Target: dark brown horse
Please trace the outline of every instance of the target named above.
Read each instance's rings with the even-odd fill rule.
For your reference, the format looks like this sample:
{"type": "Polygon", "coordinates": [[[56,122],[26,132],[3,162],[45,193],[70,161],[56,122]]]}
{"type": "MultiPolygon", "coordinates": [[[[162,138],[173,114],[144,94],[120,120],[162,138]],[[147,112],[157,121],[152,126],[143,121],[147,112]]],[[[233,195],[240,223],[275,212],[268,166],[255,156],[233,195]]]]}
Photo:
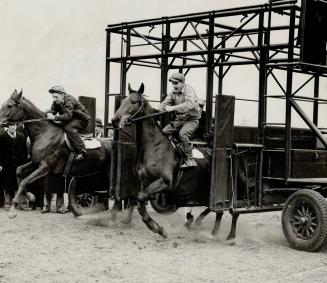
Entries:
{"type": "MultiPolygon", "coordinates": [[[[136,154],[135,169],[138,176],[143,183],[143,187],[138,196],[138,210],[144,223],[154,232],[166,237],[167,235],[163,228],[156,223],[149,215],[146,208],[146,201],[157,193],[162,192],[172,193],[176,197],[181,196],[187,196],[184,203],[180,202],[178,206],[187,206],[187,201],[194,200],[201,206],[208,206],[210,189],[210,157],[211,151],[208,149],[202,149],[205,159],[195,159],[198,166],[184,169],[182,178],[176,187],[176,179],[178,179],[179,171],[180,157],[167,137],[162,132],[156,120],[152,118],[144,119],[137,119],[137,117],[144,116],[151,116],[154,111],[147,101],[143,96],[144,86],[142,83],[138,91],[134,91],[129,87],[130,95],[122,100],[121,105],[112,119],[113,125],[117,128],[122,128],[127,124],[135,120],[136,126],[136,154]]],[[[220,211],[216,213],[216,221],[212,233],[215,235],[218,231],[221,219],[223,213],[220,211]]],[[[228,239],[235,238],[235,230],[232,229],[228,239]]],[[[208,215],[208,209],[204,211],[203,216],[208,215]]]]}
{"type": "MultiPolygon", "coordinates": [[[[31,142],[31,151],[30,149],[31,162],[17,168],[17,175],[19,186],[11,207],[9,217],[16,217],[15,204],[20,203],[20,198],[26,191],[26,186],[41,178],[49,176],[50,172],[54,174],[58,174],[64,171],[70,151],[66,145],[64,133],[62,127],[56,125],[46,119],[46,114],[41,111],[31,102],[22,96],[22,91],[18,92],[15,90],[7,101],[0,107],[0,124],[9,123],[16,123],[20,122],[24,123],[31,142]]],[[[103,170],[109,174],[109,170],[111,153],[111,141],[107,139],[98,139],[101,144],[100,148],[89,150],[86,158],[80,161],[74,161],[70,171],[71,175],[84,175],[103,170]]]]}

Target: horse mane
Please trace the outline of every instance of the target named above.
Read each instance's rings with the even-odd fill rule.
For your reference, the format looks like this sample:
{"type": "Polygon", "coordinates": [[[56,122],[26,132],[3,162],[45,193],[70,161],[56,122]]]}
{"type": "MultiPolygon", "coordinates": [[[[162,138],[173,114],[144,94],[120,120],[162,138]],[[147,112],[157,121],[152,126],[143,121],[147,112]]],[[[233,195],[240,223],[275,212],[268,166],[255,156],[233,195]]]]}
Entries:
{"type": "Polygon", "coordinates": [[[33,103],[28,99],[26,97],[22,97],[22,98],[20,102],[26,105],[34,111],[30,111],[29,115],[31,115],[30,118],[44,118],[46,117],[46,113],[42,111],[33,103]]]}
{"type": "MultiPolygon", "coordinates": [[[[59,132],[57,131],[63,132],[62,128],[58,125],[55,124],[48,120],[40,120],[42,121],[38,121],[30,123],[25,123],[24,125],[32,142],[34,142],[35,137],[39,135],[48,131],[50,131],[59,132]]],[[[25,109],[25,120],[29,119],[33,119],[46,118],[46,113],[42,111],[33,103],[28,99],[24,97],[22,97],[20,101],[20,103],[23,109],[25,109]]]]}

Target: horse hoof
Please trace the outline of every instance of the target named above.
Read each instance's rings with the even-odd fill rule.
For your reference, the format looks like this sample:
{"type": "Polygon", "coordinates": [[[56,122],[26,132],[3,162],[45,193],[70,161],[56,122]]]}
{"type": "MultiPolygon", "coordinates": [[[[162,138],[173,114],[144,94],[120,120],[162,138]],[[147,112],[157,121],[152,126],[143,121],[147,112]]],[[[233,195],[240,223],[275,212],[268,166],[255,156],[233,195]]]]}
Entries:
{"type": "Polygon", "coordinates": [[[193,222],[193,220],[187,220],[184,225],[187,229],[190,229],[190,227],[193,222]]]}
{"type": "Polygon", "coordinates": [[[233,246],[231,245],[235,245],[235,237],[228,237],[226,238],[227,244],[233,246]]]}
{"type": "Polygon", "coordinates": [[[12,219],[16,217],[17,216],[17,212],[15,211],[11,211],[13,210],[9,211],[8,216],[11,220],[12,219]]]}
{"type": "Polygon", "coordinates": [[[162,230],[160,234],[163,238],[167,239],[168,237],[168,233],[166,231],[162,230]]]}
{"type": "Polygon", "coordinates": [[[26,196],[29,201],[29,202],[34,203],[36,200],[35,195],[30,192],[28,192],[27,191],[26,196]]]}
{"type": "Polygon", "coordinates": [[[127,225],[131,223],[131,219],[124,219],[120,221],[122,222],[121,223],[125,225],[127,225]]]}

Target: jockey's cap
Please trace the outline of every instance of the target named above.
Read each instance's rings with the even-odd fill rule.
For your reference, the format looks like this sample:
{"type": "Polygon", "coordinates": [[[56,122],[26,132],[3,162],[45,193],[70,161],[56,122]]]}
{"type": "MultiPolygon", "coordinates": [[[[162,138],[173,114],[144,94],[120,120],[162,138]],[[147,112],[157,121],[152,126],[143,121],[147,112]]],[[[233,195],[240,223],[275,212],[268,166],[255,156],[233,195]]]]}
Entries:
{"type": "Polygon", "coordinates": [[[181,73],[174,73],[174,75],[173,73],[169,79],[170,82],[180,82],[184,83],[185,81],[185,76],[181,73]]]}
{"type": "Polygon", "coordinates": [[[52,93],[67,94],[65,90],[62,86],[53,86],[53,87],[49,89],[49,93],[54,94],[52,93]]]}
{"type": "Polygon", "coordinates": [[[101,127],[103,127],[102,120],[100,118],[96,118],[96,120],[95,125],[101,127]]]}

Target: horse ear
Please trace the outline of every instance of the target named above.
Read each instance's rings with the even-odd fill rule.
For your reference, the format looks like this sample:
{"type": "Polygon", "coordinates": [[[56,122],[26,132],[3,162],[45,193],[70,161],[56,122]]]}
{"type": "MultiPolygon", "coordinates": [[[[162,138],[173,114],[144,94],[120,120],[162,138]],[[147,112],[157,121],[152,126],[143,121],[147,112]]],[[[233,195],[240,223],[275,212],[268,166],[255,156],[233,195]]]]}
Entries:
{"type": "Polygon", "coordinates": [[[138,92],[141,96],[144,92],[144,84],[142,83],[138,91],[138,92]]]}
{"type": "Polygon", "coordinates": [[[128,90],[130,94],[132,91],[133,91],[130,85],[130,82],[128,85],[128,90]]]}
{"type": "Polygon", "coordinates": [[[12,97],[17,95],[17,90],[15,89],[11,95],[11,99],[12,97]]]}
{"type": "Polygon", "coordinates": [[[14,89],[16,90],[12,93],[11,98],[12,99],[16,102],[19,103],[22,96],[22,90],[18,93],[16,89],[14,89]]]}

